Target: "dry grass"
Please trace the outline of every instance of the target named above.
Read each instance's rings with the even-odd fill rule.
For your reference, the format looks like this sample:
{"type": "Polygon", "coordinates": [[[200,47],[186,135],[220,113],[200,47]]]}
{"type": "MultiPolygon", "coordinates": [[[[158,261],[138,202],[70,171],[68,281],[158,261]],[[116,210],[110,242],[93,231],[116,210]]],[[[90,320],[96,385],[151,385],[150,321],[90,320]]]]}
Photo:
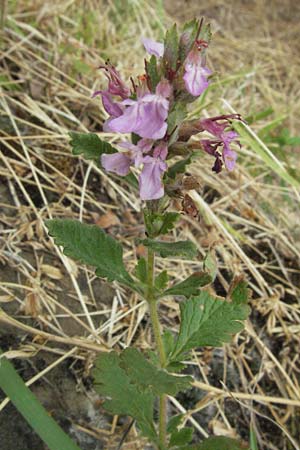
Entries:
{"type": "MultiPolygon", "coordinates": [[[[143,50],[140,44],[140,35],[161,36],[163,20],[168,24],[172,20],[151,2],[137,0],[135,9],[121,2],[87,1],[21,2],[9,8],[3,35],[0,78],[1,166],[0,258],[3,266],[0,286],[1,322],[27,338],[9,356],[30,358],[42,350],[58,355],[56,366],[68,356],[83,360],[88,374],[95,352],[135,345],[148,349],[152,344],[145,303],[116,285],[109,293],[91,271],[67,259],[47,236],[43,220],[52,217],[71,217],[106,226],[108,231],[124,241],[129,268],[133,268],[135,258],[134,237],[142,234],[140,204],[135,195],[93,165],[71,156],[68,141],[68,130],[100,131],[105,114],[98,100],[91,100],[90,93],[103,84],[104,76],[95,69],[109,56],[126,77],[142,72],[143,50]]],[[[204,157],[190,169],[200,180],[201,189],[191,194],[200,211],[200,221],[183,216],[175,235],[193,239],[203,257],[208,248],[215,248],[220,268],[215,288],[219,295],[227,291],[232,274],[245,273],[253,290],[252,315],[245,330],[218,354],[223,374],[217,380],[212,366],[216,354],[208,350],[196,351],[190,364],[196,376],[195,390],[201,390],[201,399],[187,411],[177,399],[171,399],[175,411],[183,411],[202,436],[212,433],[245,436],[251,422],[261,449],[299,450],[299,415],[300,399],[299,376],[300,327],[299,280],[299,199],[297,191],[274,175],[251,147],[244,145],[240,155],[238,168],[234,173],[217,176],[211,172],[211,159],[204,157]],[[212,411],[211,423],[199,421],[199,412],[212,411]],[[230,373],[238,375],[236,380],[230,379],[230,373]]],[[[219,75],[204,102],[195,104],[191,114],[212,115],[227,111],[228,103],[246,117],[272,106],[274,114],[252,124],[254,131],[258,132],[276,121],[289,128],[291,135],[298,134],[300,101],[298,18],[300,9],[275,1],[270,9],[264,1],[223,3],[211,0],[206,8],[188,2],[167,2],[167,11],[183,21],[183,3],[189,16],[201,13],[212,19],[216,33],[210,53],[210,65],[219,75]]],[[[199,269],[200,262],[175,260],[159,263],[161,268],[168,266],[173,276],[183,278],[194,269],[199,269]]],[[[161,306],[165,323],[175,328],[178,314],[178,304],[169,298],[161,306]]],[[[285,146],[285,167],[298,170],[297,148],[285,146]]],[[[122,448],[142,448],[133,430],[122,448]]],[[[107,430],[101,430],[108,447],[114,442],[107,430]]],[[[80,427],[83,431],[99,436],[99,430],[80,427]]],[[[113,141],[117,136],[105,134],[107,140],[113,141]]],[[[30,383],[43,376],[41,371],[30,383]]],[[[113,419],[112,430],[118,431],[113,419]]]]}

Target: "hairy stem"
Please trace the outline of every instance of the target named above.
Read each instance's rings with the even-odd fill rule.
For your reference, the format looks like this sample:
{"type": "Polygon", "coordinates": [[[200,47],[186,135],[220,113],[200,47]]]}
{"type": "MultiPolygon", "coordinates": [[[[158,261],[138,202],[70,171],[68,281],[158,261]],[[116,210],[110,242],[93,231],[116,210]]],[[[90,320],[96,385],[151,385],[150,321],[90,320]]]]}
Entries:
{"type": "MultiPolygon", "coordinates": [[[[166,357],[161,334],[158,314],[157,307],[157,302],[153,295],[154,279],[155,254],[152,249],[148,249],[148,262],[147,266],[148,274],[148,287],[147,298],[155,341],[159,356],[160,364],[162,368],[166,366],[166,357]]],[[[161,447],[159,448],[164,449],[166,445],[166,441],[167,407],[167,400],[166,395],[161,395],[159,399],[159,438],[161,447]]]]}

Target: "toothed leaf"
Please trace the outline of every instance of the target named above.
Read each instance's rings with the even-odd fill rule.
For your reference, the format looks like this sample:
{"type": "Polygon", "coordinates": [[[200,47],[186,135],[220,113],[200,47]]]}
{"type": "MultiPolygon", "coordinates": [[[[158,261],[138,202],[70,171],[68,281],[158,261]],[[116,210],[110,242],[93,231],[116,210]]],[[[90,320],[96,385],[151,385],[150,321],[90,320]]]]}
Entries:
{"type": "Polygon", "coordinates": [[[162,258],[168,257],[172,257],[179,256],[191,259],[196,256],[198,251],[196,245],[192,242],[187,240],[187,241],[168,242],[149,239],[144,239],[146,240],[141,241],[143,245],[147,246],[159,254],[162,258]]]}
{"type": "Polygon", "coordinates": [[[109,281],[115,280],[134,289],[134,281],[126,270],[123,260],[123,250],[121,245],[99,227],[95,225],[91,225],[83,224],[76,220],[61,219],[59,220],[47,220],[46,225],[49,230],[49,234],[53,237],[56,244],[64,247],[64,254],[85,264],[90,265],[95,267],[97,276],[105,278],[109,281]]]}
{"type": "Polygon", "coordinates": [[[193,428],[187,427],[185,427],[177,431],[172,432],[170,439],[169,448],[181,446],[189,443],[192,439],[193,432],[193,428]]]}
{"type": "Polygon", "coordinates": [[[70,132],[69,134],[71,138],[70,144],[72,147],[72,151],[73,155],[83,155],[85,159],[89,160],[93,160],[100,165],[100,158],[103,153],[109,154],[116,153],[118,149],[116,149],[107,142],[100,139],[97,134],[93,133],[88,133],[70,132]]]}
{"type": "Polygon", "coordinates": [[[212,282],[212,279],[210,275],[204,272],[196,272],[190,276],[185,280],[177,284],[175,284],[165,291],[163,292],[161,296],[172,295],[181,295],[187,298],[199,294],[199,288],[204,286],[212,282]]]}
{"type": "Polygon", "coordinates": [[[150,390],[153,394],[158,395],[164,394],[175,395],[180,390],[187,389],[190,385],[192,378],[188,376],[175,376],[163,370],[156,367],[149,361],[135,348],[129,348],[120,353],[120,365],[126,372],[132,383],[138,385],[141,391],[146,391],[150,390]]]}
{"type": "Polygon", "coordinates": [[[190,299],[180,304],[181,318],[180,330],[176,340],[174,349],[169,357],[169,361],[178,360],[183,357],[185,353],[195,347],[208,346],[218,347],[225,343],[230,341],[232,335],[242,330],[243,326],[242,321],[246,319],[250,311],[247,305],[234,302],[229,303],[227,301],[212,297],[208,292],[202,291],[199,296],[190,299]]]}
{"type": "Polygon", "coordinates": [[[95,367],[93,371],[94,383],[95,390],[101,395],[109,398],[104,402],[103,407],[112,414],[121,415],[128,415],[135,419],[142,433],[149,438],[152,442],[156,443],[158,439],[154,426],[153,420],[154,400],[154,395],[152,391],[148,390],[141,391],[140,386],[132,382],[131,377],[121,365],[123,361],[115,351],[110,353],[102,354],[97,358],[95,367]]]}

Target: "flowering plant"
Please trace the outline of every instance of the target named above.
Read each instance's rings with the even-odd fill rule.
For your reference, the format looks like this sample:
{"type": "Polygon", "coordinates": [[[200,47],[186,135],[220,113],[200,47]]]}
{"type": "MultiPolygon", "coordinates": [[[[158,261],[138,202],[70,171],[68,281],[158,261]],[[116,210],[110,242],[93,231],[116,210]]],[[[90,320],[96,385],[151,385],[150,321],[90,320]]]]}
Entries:
{"type": "Polygon", "coordinates": [[[150,57],[145,62],[145,73],[132,83],[131,89],[125,84],[116,68],[108,62],[103,67],[108,79],[108,88],[95,92],[94,96],[101,96],[103,106],[109,116],[103,126],[103,130],[131,136],[131,140],[120,140],[115,148],[95,134],[71,133],[73,152],[101,164],[104,170],[125,178],[138,190],[142,202],[146,237],[139,241],[147,248],[147,258],[140,257],[132,274],[124,266],[122,245],[97,226],[84,224],[70,220],[49,220],[47,225],[57,244],[63,246],[65,254],[95,267],[97,276],[118,282],[139,294],[148,303],[156,350],[151,352],[142,352],[135,348],[101,354],[96,360],[94,369],[95,389],[107,399],[103,406],[112,413],[129,415],[134,419],[141,433],[159,449],[233,450],[241,448],[238,442],[222,437],[211,437],[198,444],[191,444],[193,429],[183,426],[184,415],[168,418],[167,398],[191,387],[192,377],[182,374],[192,349],[202,346],[220,346],[243,328],[242,322],[249,314],[247,303],[248,292],[245,281],[239,277],[234,278],[226,300],[212,295],[205,287],[212,283],[216,274],[216,268],[207,257],[201,271],[194,272],[183,282],[171,281],[167,271],[157,272],[154,259],[180,256],[191,259],[197,255],[197,246],[189,240],[173,242],[160,237],[170,233],[181,214],[177,211],[170,211],[172,197],[189,198],[189,206],[183,200],[183,212],[193,212],[195,206],[190,197],[184,197],[184,191],[197,188],[197,180],[184,175],[196,152],[203,151],[214,157],[212,170],[219,174],[224,167],[230,171],[234,169],[237,155],[231,144],[239,145],[237,133],[232,129],[232,120],[241,120],[238,115],[222,115],[217,117],[187,120],[187,106],[205,92],[211,82],[212,74],[206,63],[206,55],[211,37],[210,27],[194,19],[185,25],[179,37],[175,24],[166,34],[163,44],[144,38],[143,43],[150,57]],[[163,330],[159,321],[158,309],[160,300],[168,295],[185,298],[180,303],[180,327],[178,332],[163,330]],[[158,409],[158,425],[153,420],[158,409]],[[209,133],[208,137],[198,135],[204,132],[209,133]]]}

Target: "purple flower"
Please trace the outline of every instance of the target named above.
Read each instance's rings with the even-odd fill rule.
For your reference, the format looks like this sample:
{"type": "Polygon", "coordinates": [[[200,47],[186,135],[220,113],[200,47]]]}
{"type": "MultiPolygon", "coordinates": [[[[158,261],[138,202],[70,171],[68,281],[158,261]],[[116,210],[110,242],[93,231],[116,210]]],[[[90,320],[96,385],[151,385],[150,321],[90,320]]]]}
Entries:
{"type": "Polygon", "coordinates": [[[204,58],[201,52],[203,48],[203,43],[199,44],[195,43],[194,47],[188,54],[184,64],[185,73],[183,77],[187,91],[194,96],[199,96],[208,86],[210,82],[206,78],[212,73],[208,68],[204,66],[204,58]]]}
{"type": "Polygon", "coordinates": [[[99,67],[105,69],[107,78],[109,79],[107,92],[112,95],[116,95],[121,97],[123,100],[129,97],[130,93],[129,89],[123,81],[119,73],[115,68],[115,67],[108,63],[104,65],[99,67]]]}
{"type": "Polygon", "coordinates": [[[231,149],[230,146],[233,141],[236,141],[239,145],[239,142],[235,139],[239,136],[234,130],[225,131],[228,126],[228,121],[226,117],[221,116],[213,118],[201,120],[200,124],[203,129],[214,135],[216,139],[203,139],[200,141],[205,152],[215,157],[216,159],[213,169],[217,174],[222,170],[223,162],[227,170],[231,171],[234,169],[237,157],[236,152],[231,149]],[[222,152],[220,155],[219,147],[223,147],[222,152]]]}
{"type": "Polygon", "coordinates": [[[167,144],[163,142],[155,148],[153,152],[153,156],[147,156],[143,158],[144,165],[141,173],[139,177],[140,196],[142,200],[152,200],[161,198],[164,194],[164,187],[163,183],[162,178],[163,173],[167,170],[167,165],[165,161],[167,154],[167,144]]]}
{"type": "Polygon", "coordinates": [[[129,133],[133,132],[144,138],[157,139],[163,138],[167,130],[167,124],[166,120],[168,116],[169,102],[165,97],[170,95],[171,89],[165,87],[167,86],[166,81],[161,81],[157,86],[155,94],[145,93],[147,94],[141,96],[137,101],[128,99],[122,102],[123,105],[127,106],[123,114],[120,116],[111,120],[109,126],[111,131],[123,133],[129,133]]]}
{"type": "Polygon", "coordinates": [[[103,167],[106,171],[115,173],[121,176],[124,176],[128,174],[131,166],[142,167],[139,177],[139,182],[140,196],[142,200],[152,200],[160,198],[164,195],[164,187],[162,179],[162,175],[167,169],[167,165],[165,161],[168,152],[166,143],[164,142],[159,143],[153,150],[152,155],[144,155],[152,150],[153,141],[148,139],[141,139],[136,146],[129,142],[123,142],[118,145],[128,150],[126,152],[122,152],[111,154],[103,154],[101,157],[101,162],[103,167]]]}
{"type": "Polygon", "coordinates": [[[151,150],[153,144],[151,140],[145,139],[141,139],[136,146],[129,142],[123,142],[119,144],[119,146],[128,150],[125,152],[121,152],[110,154],[101,154],[101,163],[103,167],[106,171],[115,173],[121,176],[124,176],[128,174],[132,165],[134,165],[137,167],[141,165],[143,161],[143,154],[151,150]]]}
{"type": "Polygon", "coordinates": [[[143,38],[142,41],[143,44],[147,52],[151,55],[153,55],[157,57],[162,57],[164,52],[164,45],[165,44],[154,41],[151,39],[147,38],[143,38]]]}
{"type": "Polygon", "coordinates": [[[115,173],[121,176],[125,176],[129,173],[132,162],[131,158],[125,153],[115,153],[113,154],[102,154],[101,159],[101,163],[103,167],[106,171],[115,173]]]}

